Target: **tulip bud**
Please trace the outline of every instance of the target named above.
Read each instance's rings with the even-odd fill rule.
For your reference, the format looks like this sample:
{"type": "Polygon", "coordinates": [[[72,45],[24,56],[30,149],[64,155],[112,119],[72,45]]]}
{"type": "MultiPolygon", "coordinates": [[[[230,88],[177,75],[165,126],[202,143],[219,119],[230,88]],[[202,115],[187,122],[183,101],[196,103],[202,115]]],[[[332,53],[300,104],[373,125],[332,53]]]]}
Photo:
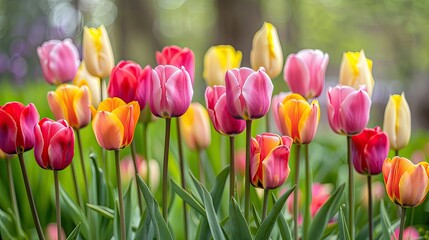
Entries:
{"type": "MultiPolygon", "coordinates": [[[[91,99],[91,105],[97,107],[101,100],[100,95],[100,80],[99,78],[92,75],[87,71],[84,61],[82,61],[74,78],[73,83],[75,85],[79,87],[85,86],[88,87],[90,93],[91,99]]],[[[103,96],[107,96],[106,86],[106,82],[103,81],[103,96]]]]}
{"type": "Polygon", "coordinates": [[[283,55],[279,39],[276,28],[270,23],[264,22],[262,28],[257,32],[255,34],[253,39],[252,48],[250,55],[250,60],[252,68],[256,71],[261,67],[265,68],[268,75],[272,78],[276,77],[281,73],[283,64],[283,55]]]}
{"type": "MultiPolygon", "coordinates": [[[[419,233],[414,227],[410,226],[408,227],[406,227],[403,232],[403,239],[406,240],[417,240],[422,239],[419,233]]],[[[395,230],[393,236],[389,239],[394,240],[399,239],[400,227],[398,226],[395,230]]]]}
{"type": "Polygon", "coordinates": [[[359,52],[347,52],[343,54],[342,62],[340,68],[340,76],[339,83],[342,85],[350,86],[358,90],[363,84],[366,88],[367,93],[368,91],[369,96],[373,96],[372,95],[374,84],[374,80],[372,74],[372,61],[369,59],[367,59],[363,50],[359,52]]]}
{"type": "Polygon", "coordinates": [[[241,63],[242,55],[241,51],[236,51],[232,46],[228,45],[219,45],[217,46],[213,46],[209,48],[204,57],[204,69],[203,76],[208,86],[221,85],[225,85],[225,73],[229,70],[235,68],[239,68],[241,63]]]}
{"type": "Polygon", "coordinates": [[[404,92],[400,95],[396,94],[390,96],[389,100],[385,109],[383,127],[384,131],[388,134],[390,141],[390,147],[395,150],[401,149],[408,145],[410,139],[411,133],[411,115],[409,106],[405,97],[404,92]]]}
{"type": "Polygon", "coordinates": [[[105,78],[109,76],[111,71],[114,66],[114,58],[112,49],[109,37],[105,27],[102,25],[98,28],[92,28],[84,27],[83,40],[83,59],[85,62],[88,72],[92,75],[101,78],[105,78]]]}
{"type": "Polygon", "coordinates": [[[195,102],[190,104],[190,106],[186,112],[180,118],[180,125],[185,142],[190,150],[201,150],[206,148],[210,145],[211,139],[211,133],[209,121],[209,117],[207,111],[201,104],[195,102]]]}
{"type": "MultiPolygon", "coordinates": [[[[46,228],[46,232],[45,235],[47,240],[59,240],[58,237],[58,233],[57,231],[58,227],[57,223],[49,223],[46,228]]],[[[64,231],[61,227],[61,239],[66,239],[66,236],[64,231]]]]}
{"type": "Polygon", "coordinates": [[[192,84],[194,83],[195,63],[195,59],[193,51],[188,48],[181,48],[177,46],[168,46],[163,48],[162,52],[156,52],[156,59],[158,65],[171,65],[180,68],[184,67],[189,74],[192,84]]]}

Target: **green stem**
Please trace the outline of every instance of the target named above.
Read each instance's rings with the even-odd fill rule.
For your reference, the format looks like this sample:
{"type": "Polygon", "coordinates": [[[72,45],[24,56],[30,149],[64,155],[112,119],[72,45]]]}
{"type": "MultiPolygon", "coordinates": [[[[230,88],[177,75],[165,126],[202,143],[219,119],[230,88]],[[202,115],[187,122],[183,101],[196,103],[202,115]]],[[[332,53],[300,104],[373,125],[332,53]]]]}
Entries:
{"type": "Polygon", "coordinates": [[[163,217],[167,224],[168,224],[168,205],[167,201],[168,193],[168,160],[169,150],[170,136],[171,118],[166,118],[166,125],[165,136],[164,151],[163,170],[163,174],[162,195],[162,203],[163,217]]]}
{"type": "Polygon", "coordinates": [[[413,224],[414,216],[415,212],[415,208],[412,208],[411,211],[410,222],[409,226],[412,226],[413,224]]]}
{"type": "Polygon", "coordinates": [[[144,212],[144,211],[142,203],[142,199],[141,192],[139,188],[138,182],[138,178],[139,172],[138,174],[139,168],[138,170],[136,151],[135,143],[133,140],[131,143],[131,153],[133,161],[134,168],[135,172],[134,170],[135,175],[134,176],[136,183],[137,193],[138,203],[141,214],[142,217],[144,212]]]}
{"type": "Polygon", "coordinates": [[[149,125],[148,123],[144,123],[142,128],[143,136],[143,141],[144,141],[142,149],[142,155],[146,162],[146,181],[148,186],[150,186],[150,164],[148,154],[148,149],[147,151],[148,145],[148,132],[147,130],[149,125]]]}
{"type": "Polygon", "coordinates": [[[261,220],[263,221],[265,218],[267,214],[268,198],[269,193],[269,189],[264,189],[264,198],[263,203],[262,216],[261,220]]]}
{"type": "Polygon", "coordinates": [[[120,223],[121,239],[126,239],[125,220],[124,212],[124,208],[122,192],[121,176],[120,169],[119,150],[114,150],[115,154],[116,169],[117,183],[118,189],[118,193],[120,212],[120,223]]]}
{"type": "MultiPolygon", "coordinates": [[[[184,165],[183,148],[181,134],[180,122],[180,118],[176,118],[177,137],[178,143],[179,160],[181,177],[181,184],[183,189],[186,189],[186,183],[184,165]]],[[[183,201],[183,219],[184,223],[185,231],[184,230],[185,239],[188,239],[188,214],[187,207],[185,201],[183,201]]]]}
{"type": "Polygon", "coordinates": [[[347,153],[349,176],[349,207],[348,205],[349,210],[349,214],[348,225],[350,233],[350,239],[354,239],[354,188],[354,176],[352,159],[351,154],[351,137],[347,135],[347,153]]]}
{"type": "MultiPolygon", "coordinates": [[[[110,176],[107,162],[107,153],[105,149],[103,147],[102,149],[102,161],[104,169],[106,175],[106,179],[108,180],[110,179],[109,174],[110,176]]],[[[104,80],[101,78],[99,78],[100,86],[100,102],[102,102],[104,100],[103,91],[104,80]]]]}
{"type": "Polygon", "coordinates": [[[373,238],[373,230],[372,205],[372,186],[371,175],[369,175],[367,176],[368,188],[368,226],[369,232],[368,230],[369,236],[369,240],[372,240],[373,238]]]}
{"type": "Polygon", "coordinates": [[[74,162],[72,161],[70,165],[71,166],[72,176],[74,186],[77,199],[78,203],[81,208],[82,209],[86,209],[82,206],[84,206],[82,197],[80,193],[79,187],[78,185],[76,172],[74,162]]]}
{"type": "Polygon", "coordinates": [[[234,154],[234,136],[230,136],[229,138],[230,156],[229,154],[230,162],[230,188],[229,192],[230,194],[230,198],[234,196],[235,184],[235,173],[234,154]]]}
{"type": "Polygon", "coordinates": [[[54,170],[54,177],[55,191],[56,209],[56,213],[57,229],[58,239],[61,240],[61,212],[60,201],[59,188],[58,171],[54,170]]]}
{"type": "Polygon", "coordinates": [[[203,151],[201,149],[197,149],[198,160],[199,170],[199,175],[201,184],[207,188],[205,178],[205,174],[203,162],[203,156],[202,158],[203,151]]]}
{"type": "Polygon", "coordinates": [[[246,120],[246,152],[245,179],[245,218],[248,223],[249,223],[249,219],[250,199],[250,150],[251,132],[252,120],[246,120]]]}
{"type": "Polygon", "coordinates": [[[16,221],[17,229],[19,232],[21,229],[21,220],[20,218],[18,206],[16,198],[15,188],[14,184],[13,173],[11,165],[11,161],[8,157],[6,160],[7,171],[9,187],[11,200],[11,204],[16,217],[16,221]]]}
{"type": "Polygon", "coordinates": [[[307,239],[308,238],[307,234],[310,223],[311,218],[310,207],[312,199],[312,195],[311,190],[312,192],[311,179],[310,167],[309,158],[309,144],[305,144],[304,146],[305,150],[305,186],[306,184],[305,191],[305,205],[303,227],[303,239],[307,239]]]}
{"type": "Polygon", "coordinates": [[[99,80],[100,84],[100,101],[101,103],[104,99],[103,92],[103,86],[104,80],[101,78],[99,78],[100,82],[99,80]]]}
{"type": "Polygon", "coordinates": [[[84,156],[83,155],[83,149],[81,140],[80,131],[79,129],[75,129],[76,134],[77,138],[78,145],[80,158],[82,171],[83,173],[85,185],[85,192],[87,196],[87,198],[88,200],[90,196],[89,193],[88,180],[86,172],[84,156]]]}
{"type": "Polygon", "coordinates": [[[19,161],[20,161],[21,169],[24,180],[27,196],[32,214],[33,219],[37,232],[39,239],[44,240],[44,236],[40,223],[33,196],[31,188],[29,182],[25,164],[24,160],[23,153],[18,153],[19,161]]]}
{"type": "Polygon", "coordinates": [[[402,240],[403,239],[403,235],[405,223],[406,209],[407,208],[402,208],[401,214],[400,229],[399,236],[399,240],[402,240]]]}
{"type": "Polygon", "coordinates": [[[399,156],[399,150],[395,150],[395,156],[399,156]]]}
{"type": "Polygon", "coordinates": [[[293,219],[294,217],[294,239],[297,240],[299,239],[298,227],[299,209],[299,175],[300,155],[300,151],[301,145],[299,144],[295,144],[295,183],[294,183],[296,187],[294,191],[294,202],[293,206],[294,212],[293,219]]]}

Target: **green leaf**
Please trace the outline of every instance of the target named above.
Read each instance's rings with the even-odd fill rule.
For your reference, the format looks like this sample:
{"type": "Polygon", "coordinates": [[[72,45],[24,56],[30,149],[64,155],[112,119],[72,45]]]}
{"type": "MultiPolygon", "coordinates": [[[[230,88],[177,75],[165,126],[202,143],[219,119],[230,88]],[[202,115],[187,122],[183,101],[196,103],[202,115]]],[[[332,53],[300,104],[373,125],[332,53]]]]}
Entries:
{"type": "Polygon", "coordinates": [[[258,240],[268,239],[274,227],[276,221],[277,221],[278,217],[281,213],[283,207],[287,199],[294,190],[296,186],[294,186],[291,188],[280,197],[278,201],[274,204],[267,217],[265,218],[257,232],[255,239],[258,240]]]}
{"type": "Polygon", "coordinates": [[[199,184],[203,194],[203,200],[206,211],[208,223],[214,240],[221,240],[225,239],[221,228],[219,222],[217,218],[216,211],[215,211],[212,198],[210,194],[205,188],[205,187],[201,185],[197,182],[197,184],[199,184]]]}
{"type": "Polygon", "coordinates": [[[62,187],[60,185],[60,196],[62,201],[59,203],[61,203],[61,207],[62,209],[66,209],[69,211],[64,211],[64,212],[69,214],[69,217],[71,217],[73,221],[76,225],[81,223],[83,228],[82,230],[82,234],[84,237],[88,239],[90,235],[90,231],[88,223],[88,221],[84,212],[76,204],[70,197],[62,187]]]}
{"type": "Polygon", "coordinates": [[[192,196],[186,191],[183,189],[176,183],[171,179],[170,180],[170,186],[172,187],[173,191],[177,193],[180,197],[194,209],[198,212],[203,216],[207,216],[206,215],[205,211],[202,205],[192,196]]]}
{"type": "MultiPolygon", "coordinates": [[[[282,239],[292,239],[292,235],[291,230],[285,218],[284,218],[283,214],[280,214],[277,221],[282,239]]],[[[272,193],[271,192],[272,199],[274,204],[277,200],[274,194],[272,193]]]]}
{"type": "Polygon", "coordinates": [[[0,210],[0,228],[1,238],[4,239],[14,239],[9,231],[10,227],[7,226],[10,225],[11,225],[11,217],[5,212],[1,209],[0,210]]]}
{"type": "Polygon", "coordinates": [[[342,184],[332,193],[330,197],[327,201],[320,209],[314,218],[313,221],[310,226],[309,233],[309,239],[321,239],[324,230],[328,222],[332,217],[336,211],[335,211],[337,208],[341,197],[345,187],[345,184],[342,184]]]}
{"type": "Polygon", "coordinates": [[[155,232],[157,240],[158,239],[173,239],[170,231],[159,210],[158,204],[146,184],[140,176],[138,176],[138,181],[140,189],[142,192],[147,205],[147,210],[150,216],[152,221],[155,228],[155,232]]]}
{"type": "Polygon", "coordinates": [[[115,200],[115,201],[114,220],[112,221],[114,222],[113,231],[114,239],[121,239],[120,226],[120,212],[119,201],[117,200],[115,200]]]}
{"type": "Polygon", "coordinates": [[[246,221],[236,201],[233,197],[231,197],[229,211],[230,216],[231,232],[231,238],[234,239],[253,239],[246,221]]]}
{"type": "Polygon", "coordinates": [[[66,240],[76,240],[79,234],[80,228],[81,223],[78,223],[71,233],[69,235],[66,240]]]}
{"type": "Polygon", "coordinates": [[[114,210],[111,209],[107,207],[103,206],[95,205],[87,203],[88,208],[95,211],[96,212],[109,219],[114,219],[114,210]]]}
{"type": "Polygon", "coordinates": [[[382,233],[381,238],[384,239],[390,239],[392,235],[394,237],[392,225],[389,219],[386,208],[385,207],[384,202],[382,199],[380,202],[380,211],[382,226],[382,233]]]}
{"type": "Polygon", "coordinates": [[[338,224],[339,230],[339,234],[338,236],[340,240],[350,240],[349,230],[348,229],[346,220],[344,214],[343,209],[340,205],[339,212],[338,224]]]}
{"type": "Polygon", "coordinates": [[[258,214],[254,204],[252,204],[252,214],[257,228],[259,228],[261,223],[261,219],[258,214]]]}

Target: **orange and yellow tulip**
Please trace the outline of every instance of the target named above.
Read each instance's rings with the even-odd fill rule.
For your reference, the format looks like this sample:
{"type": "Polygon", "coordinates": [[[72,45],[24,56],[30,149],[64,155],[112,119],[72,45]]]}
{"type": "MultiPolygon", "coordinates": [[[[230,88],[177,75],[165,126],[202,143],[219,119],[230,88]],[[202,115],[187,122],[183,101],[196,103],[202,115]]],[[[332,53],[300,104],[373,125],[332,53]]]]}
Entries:
{"type": "Polygon", "coordinates": [[[182,135],[189,149],[194,150],[201,150],[206,148],[210,145],[211,139],[211,133],[209,116],[206,109],[199,103],[195,102],[190,104],[190,106],[186,112],[180,118],[180,126],[182,130],[182,135]]]}
{"type": "Polygon", "coordinates": [[[384,162],[382,170],[387,193],[392,202],[406,208],[417,206],[424,202],[424,201],[429,189],[429,163],[425,162],[421,162],[417,164],[414,164],[406,158],[396,156],[392,159],[388,158],[384,162]]]}
{"type": "Polygon", "coordinates": [[[127,146],[132,142],[136,125],[138,121],[140,113],[140,107],[136,100],[127,104],[119,98],[107,98],[99,104],[98,109],[96,109],[92,106],[90,106],[93,118],[92,125],[95,136],[100,146],[107,150],[118,150],[127,146]]]}

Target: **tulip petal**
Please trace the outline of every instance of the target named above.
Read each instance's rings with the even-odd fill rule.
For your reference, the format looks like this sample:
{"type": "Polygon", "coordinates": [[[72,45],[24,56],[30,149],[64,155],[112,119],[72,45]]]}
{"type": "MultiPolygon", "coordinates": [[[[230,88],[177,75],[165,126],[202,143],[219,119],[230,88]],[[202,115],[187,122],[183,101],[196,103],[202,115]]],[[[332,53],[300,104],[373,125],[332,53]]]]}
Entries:
{"type": "Polygon", "coordinates": [[[278,187],[282,185],[288,176],[290,171],[289,167],[288,162],[290,151],[288,147],[284,146],[278,146],[270,152],[270,154],[263,160],[262,165],[262,171],[263,175],[262,180],[264,190],[265,189],[273,189],[278,187]]]}
{"type": "Polygon", "coordinates": [[[178,117],[184,114],[189,107],[192,99],[193,93],[192,84],[189,75],[183,67],[182,67],[181,71],[177,71],[172,74],[165,84],[165,90],[166,98],[164,107],[167,109],[168,108],[171,113],[171,117],[178,117]]]}
{"type": "Polygon", "coordinates": [[[389,150],[389,143],[387,135],[383,133],[379,133],[366,140],[368,141],[364,150],[364,154],[363,158],[366,160],[367,172],[368,174],[373,175],[379,174],[382,170],[382,166],[384,161],[388,154],[389,150]]]}
{"type": "Polygon", "coordinates": [[[260,150],[261,154],[261,159],[265,159],[270,153],[274,148],[282,144],[282,140],[278,135],[269,133],[265,133],[262,137],[262,135],[258,135],[256,138],[259,143],[260,150]]]}
{"type": "Polygon", "coordinates": [[[305,144],[310,143],[313,139],[316,133],[318,127],[318,123],[320,118],[320,110],[319,105],[317,100],[314,100],[310,107],[308,107],[308,103],[306,101],[305,104],[301,104],[302,107],[307,109],[302,115],[300,121],[299,119],[298,129],[300,138],[300,142],[301,144],[305,144]]]}
{"type": "Polygon", "coordinates": [[[427,191],[426,189],[429,182],[427,173],[422,165],[418,165],[413,171],[406,171],[401,178],[398,187],[400,193],[399,197],[399,201],[402,206],[407,207],[414,207],[422,203],[426,197],[427,191]]]}
{"type": "Polygon", "coordinates": [[[115,97],[113,98],[108,98],[101,102],[98,107],[97,111],[104,111],[111,112],[115,109],[121,106],[126,105],[126,104],[122,99],[115,97]]]}
{"type": "Polygon", "coordinates": [[[0,109],[0,149],[4,151],[5,153],[9,154],[13,154],[17,152],[16,139],[17,139],[18,129],[16,123],[12,117],[12,116],[2,109],[0,109]]]}
{"type": "Polygon", "coordinates": [[[285,65],[284,78],[292,92],[297,93],[304,96],[307,94],[310,83],[310,71],[307,65],[303,59],[294,54],[290,54],[288,58],[285,65]]]}
{"type": "Polygon", "coordinates": [[[56,120],[57,119],[68,119],[68,114],[67,107],[60,95],[53,91],[49,91],[47,96],[48,104],[56,120]]]}
{"type": "Polygon", "coordinates": [[[243,114],[244,110],[244,104],[245,106],[244,100],[241,94],[242,91],[238,75],[239,75],[238,70],[239,69],[228,70],[225,76],[226,89],[227,105],[228,109],[233,117],[235,118],[247,120],[249,118],[243,114]]]}
{"type": "MultiPolygon", "coordinates": [[[[227,108],[226,95],[227,94],[223,94],[219,99],[216,105],[215,105],[213,113],[216,121],[216,126],[214,122],[214,125],[217,130],[223,134],[230,135],[235,135],[240,133],[244,131],[246,124],[244,120],[233,118],[227,108]]],[[[210,110],[209,113],[210,115],[210,110]]]]}
{"type": "Polygon", "coordinates": [[[359,90],[354,92],[347,96],[341,104],[339,113],[341,117],[341,122],[344,132],[349,135],[354,135],[360,133],[366,126],[369,120],[370,109],[371,105],[371,100],[368,94],[363,90],[359,90]]]}
{"type": "Polygon", "coordinates": [[[242,94],[245,104],[245,108],[247,111],[247,115],[249,119],[257,119],[263,117],[268,111],[270,107],[272,93],[273,91],[273,85],[268,75],[263,71],[259,70],[259,71],[248,76],[248,77],[242,88],[242,94]]]}
{"type": "Polygon", "coordinates": [[[29,105],[24,108],[21,114],[20,119],[20,123],[22,134],[24,151],[31,150],[34,146],[34,127],[39,121],[39,115],[36,108],[31,102],[29,105]]]}
{"type": "Polygon", "coordinates": [[[254,138],[251,138],[250,146],[251,150],[250,167],[250,176],[252,185],[256,187],[262,187],[262,169],[260,168],[261,162],[260,152],[261,152],[258,141],[254,138]]]}
{"type": "Polygon", "coordinates": [[[35,141],[38,144],[35,144],[34,151],[34,153],[35,159],[39,166],[45,169],[49,168],[48,167],[48,163],[47,158],[43,157],[43,151],[45,143],[43,138],[41,129],[39,124],[37,124],[34,129],[35,141]]]}
{"type": "Polygon", "coordinates": [[[73,107],[76,117],[77,121],[77,125],[75,126],[71,125],[71,123],[69,123],[71,127],[76,128],[82,128],[86,126],[89,122],[91,118],[91,112],[89,108],[88,107],[90,104],[90,96],[89,92],[88,87],[84,86],[82,86],[79,91],[78,90],[73,100],[73,107]]]}
{"type": "Polygon", "coordinates": [[[101,111],[96,114],[93,120],[92,124],[93,128],[98,144],[104,148],[108,150],[117,150],[121,148],[123,143],[124,135],[124,127],[120,119],[115,115],[109,112],[101,111]]]}
{"type": "Polygon", "coordinates": [[[70,141],[70,139],[74,139],[74,133],[71,127],[63,128],[61,130],[57,131],[55,135],[51,139],[48,150],[51,168],[55,170],[61,170],[65,168],[69,165],[73,158],[74,154],[74,141],[70,141]]]}

